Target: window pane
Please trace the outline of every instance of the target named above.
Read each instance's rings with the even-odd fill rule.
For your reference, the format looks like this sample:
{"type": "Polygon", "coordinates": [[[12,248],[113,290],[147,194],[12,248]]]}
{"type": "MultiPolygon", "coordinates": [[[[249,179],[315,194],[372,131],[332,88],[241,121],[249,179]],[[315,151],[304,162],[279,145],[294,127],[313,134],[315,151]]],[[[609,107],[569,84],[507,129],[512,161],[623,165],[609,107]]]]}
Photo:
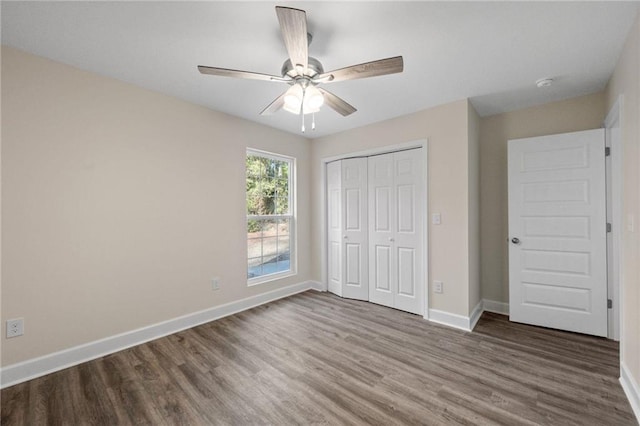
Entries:
{"type": "Polygon", "coordinates": [[[286,180],[288,180],[289,174],[289,163],[285,161],[280,161],[279,164],[279,168],[278,172],[277,177],[286,180]]]}
{"type": "Polygon", "coordinates": [[[261,200],[261,197],[257,195],[247,193],[247,215],[259,215],[260,213],[260,208],[259,208],[261,200]]]}
{"type": "Polygon", "coordinates": [[[247,176],[258,177],[258,178],[263,174],[263,170],[264,166],[261,157],[252,155],[248,155],[246,162],[247,176]]]}
{"type": "Polygon", "coordinates": [[[278,220],[276,219],[266,219],[262,221],[263,236],[266,237],[274,237],[277,235],[278,231],[278,226],[277,228],[278,220]]]}
{"type": "Polygon", "coordinates": [[[275,203],[276,201],[274,197],[264,196],[258,200],[257,210],[259,215],[271,215],[275,214],[275,203]]]}
{"type": "Polygon", "coordinates": [[[283,219],[279,219],[278,222],[278,235],[282,236],[283,235],[287,235],[291,232],[289,232],[290,224],[290,220],[289,218],[285,218],[283,219]]]}
{"type": "Polygon", "coordinates": [[[266,262],[274,261],[278,253],[277,247],[278,239],[275,237],[267,237],[262,239],[262,249],[263,263],[268,263],[266,262]]]}
{"type": "Polygon", "coordinates": [[[276,266],[277,272],[282,272],[290,270],[290,261],[288,257],[286,260],[279,261],[276,266]]]}
{"type": "MultiPolygon", "coordinates": [[[[291,161],[284,159],[269,158],[256,152],[247,153],[246,162],[246,200],[247,216],[265,216],[290,215],[290,181],[291,161]]],[[[262,219],[248,218],[247,225],[247,241],[248,277],[253,278],[261,276],[290,270],[291,218],[275,217],[271,219],[262,219]]]]}
{"type": "Polygon", "coordinates": [[[286,236],[282,237],[278,237],[278,255],[286,255],[287,259],[289,256],[290,237],[289,236],[286,236]]]}
{"type": "Polygon", "coordinates": [[[289,193],[288,188],[289,184],[288,179],[276,179],[273,184],[275,189],[275,196],[288,198],[289,197],[289,193]]]}
{"type": "Polygon", "coordinates": [[[275,211],[276,214],[288,214],[289,212],[288,199],[283,197],[278,197],[275,202],[276,206],[275,211]]]}
{"type": "Polygon", "coordinates": [[[262,222],[259,220],[253,220],[249,219],[247,223],[247,228],[248,238],[257,238],[261,237],[262,222]]]}
{"type": "Polygon", "coordinates": [[[260,238],[249,238],[247,241],[248,257],[251,258],[257,258],[262,256],[262,239],[260,238]]]}
{"type": "Polygon", "coordinates": [[[253,259],[249,259],[248,262],[248,278],[254,278],[263,275],[262,270],[262,258],[257,258],[253,259]]]}

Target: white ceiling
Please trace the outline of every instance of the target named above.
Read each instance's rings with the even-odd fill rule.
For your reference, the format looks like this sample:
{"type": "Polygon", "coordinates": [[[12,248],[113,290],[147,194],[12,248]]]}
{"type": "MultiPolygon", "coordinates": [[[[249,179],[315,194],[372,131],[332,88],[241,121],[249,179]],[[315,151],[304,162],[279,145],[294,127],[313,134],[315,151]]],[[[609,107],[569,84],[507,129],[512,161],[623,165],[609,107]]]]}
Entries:
{"type": "Polygon", "coordinates": [[[469,97],[481,116],[485,116],[595,92],[605,87],[640,5],[636,2],[270,2],[1,2],[2,43],[23,50],[292,133],[300,133],[299,117],[282,111],[272,116],[259,116],[259,112],[288,87],[280,83],[200,75],[195,66],[208,65],[277,75],[287,55],[279,30],[274,7],[281,4],[306,10],[309,29],[313,36],[309,54],[319,59],[327,70],[398,55],[404,56],[405,71],[401,74],[335,83],[324,86],[359,109],[349,117],[343,117],[325,106],[316,116],[317,131],[307,131],[307,137],[319,137],[469,97]],[[554,86],[538,90],[533,83],[543,77],[555,78],[554,86]]]}

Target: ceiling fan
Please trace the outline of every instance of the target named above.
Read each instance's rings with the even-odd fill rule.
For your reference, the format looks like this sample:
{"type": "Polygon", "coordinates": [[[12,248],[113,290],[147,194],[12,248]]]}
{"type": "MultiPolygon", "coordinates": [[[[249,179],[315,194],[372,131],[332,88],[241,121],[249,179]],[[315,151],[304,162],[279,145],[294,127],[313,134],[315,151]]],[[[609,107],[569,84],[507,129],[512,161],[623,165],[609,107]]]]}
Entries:
{"type": "MultiPolygon", "coordinates": [[[[304,115],[317,112],[324,103],[345,117],[355,112],[356,108],[332,93],[318,86],[323,84],[403,72],[403,57],[399,56],[374,61],[326,72],[319,60],[309,56],[308,47],[312,37],[307,31],[306,12],[298,9],[277,6],[276,11],[284,41],[289,57],[283,64],[280,76],[199,65],[198,70],[203,74],[288,83],[291,87],[265,108],[260,114],[265,115],[273,114],[281,109],[302,116],[302,132],[305,132],[304,115]]],[[[315,130],[315,115],[311,126],[315,130]]]]}

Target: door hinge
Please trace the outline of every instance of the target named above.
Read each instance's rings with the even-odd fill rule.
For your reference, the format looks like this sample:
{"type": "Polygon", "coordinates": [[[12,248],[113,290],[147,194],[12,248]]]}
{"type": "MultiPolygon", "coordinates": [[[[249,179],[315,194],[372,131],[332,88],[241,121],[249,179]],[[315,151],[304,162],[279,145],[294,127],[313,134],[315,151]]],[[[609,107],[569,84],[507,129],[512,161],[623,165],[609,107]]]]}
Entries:
{"type": "Polygon", "coordinates": [[[612,309],[612,299],[608,299],[607,302],[607,307],[608,309],[612,309]]]}
{"type": "Polygon", "coordinates": [[[605,156],[610,156],[611,154],[611,148],[609,147],[605,147],[605,156]]]}
{"type": "Polygon", "coordinates": [[[606,226],[606,232],[608,233],[612,232],[612,225],[611,223],[607,223],[606,226]]]}

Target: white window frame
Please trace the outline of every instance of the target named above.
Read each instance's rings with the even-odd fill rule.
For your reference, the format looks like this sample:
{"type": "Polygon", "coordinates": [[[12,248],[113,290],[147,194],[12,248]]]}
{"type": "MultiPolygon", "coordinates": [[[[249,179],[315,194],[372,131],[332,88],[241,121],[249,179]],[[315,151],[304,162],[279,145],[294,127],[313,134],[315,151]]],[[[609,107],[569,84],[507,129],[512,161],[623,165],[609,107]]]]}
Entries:
{"type": "MultiPolygon", "coordinates": [[[[289,198],[288,202],[289,210],[289,214],[259,215],[251,215],[247,214],[246,219],[247,230],[249,220],[259,220],[288,218],[290,222],[289,229],[289,235],[290,241],[289,245],[290,259],[290,267],[288,271],[283,271],[251,278],[247,278],[247,285],[252,286],[269,282],[296,275],[297,270],[296,217],[296,193],[295,189],[296,175],[296,158],[261,150],[251,148],[247,148],[245,158],[249,156],[257,156],[278,161],[285,161],[289,163],[289,173],[288,192],[289,198]]],[[[248,251],[245,257],[245,267],[248,268],[248,251]]],[[[246,199],[245,201],[245,213],[247,210],[246,199]]],[[[248,240],[246,235],[244,239],[248,240]]]]}

